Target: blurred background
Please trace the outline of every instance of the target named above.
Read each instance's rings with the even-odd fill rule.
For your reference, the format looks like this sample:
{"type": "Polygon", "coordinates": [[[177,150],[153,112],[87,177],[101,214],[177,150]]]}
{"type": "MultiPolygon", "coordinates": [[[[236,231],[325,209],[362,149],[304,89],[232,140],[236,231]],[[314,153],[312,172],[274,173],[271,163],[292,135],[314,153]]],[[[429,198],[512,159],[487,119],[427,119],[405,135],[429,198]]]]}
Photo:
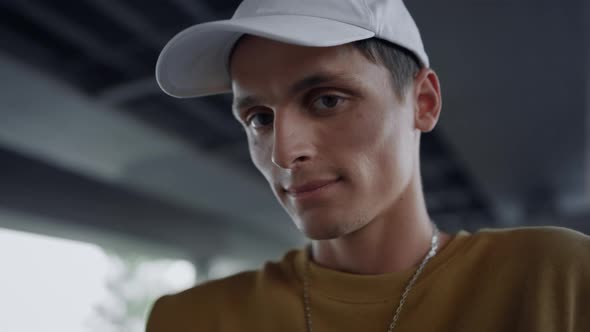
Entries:
{"type": "MultiPolygon", "coordinates": [[[[250,162],[244,134],[230,112],[231,95],[185,100],[172,99],[159,90],[153,75],[158,52],[172,35],[197,22],[229,18],[240,1],[171,0],[167,1],[113,0],[0,0],[0,250],[0,331],[142,331],[147,311],[158,296],[208,280],[259,266],[265,261],[280,259],[285,251],[305,243],[250,162]]],[[[446,231],[553,224],[590,233],[590,198],[588,190],[590,87],[590,4],[583,0],[552,1],[462,0],[438,1],[406,0],[419,26],[433,66],[441,78],[444,104],[441,121],[434,132],[422,137],[422,171],[427,202],[432,218],[446,231]]]]}

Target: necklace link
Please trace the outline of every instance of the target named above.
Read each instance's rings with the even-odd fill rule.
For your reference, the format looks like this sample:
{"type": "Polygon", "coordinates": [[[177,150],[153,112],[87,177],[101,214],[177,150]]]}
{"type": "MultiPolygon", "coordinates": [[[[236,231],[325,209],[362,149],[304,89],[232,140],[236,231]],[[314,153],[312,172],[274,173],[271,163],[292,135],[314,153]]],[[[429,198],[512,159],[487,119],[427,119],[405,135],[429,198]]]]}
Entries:
{"type": "MultiPolygon", "coordinates": [[[[437,252],[439,243],[439,231],[435,223],[431,223],[433,227],[433,232],[431,240],[431,245],[429,251],[422,260],[421,263],[414,273],[404,290],[400,299],[400,301],[396,309],[392,320],[388,327],[387,332],[392,332],[396,326],[403,306],[411,290],[422,271],[431,258],[435,256],[437,252]]],[[[306,268],[304,272],[303,285],[303,297],[305,314],[307,331],[309,332],[313,332],[309,287],[310,257],[308,257],[306,264],[306,268]]]]}

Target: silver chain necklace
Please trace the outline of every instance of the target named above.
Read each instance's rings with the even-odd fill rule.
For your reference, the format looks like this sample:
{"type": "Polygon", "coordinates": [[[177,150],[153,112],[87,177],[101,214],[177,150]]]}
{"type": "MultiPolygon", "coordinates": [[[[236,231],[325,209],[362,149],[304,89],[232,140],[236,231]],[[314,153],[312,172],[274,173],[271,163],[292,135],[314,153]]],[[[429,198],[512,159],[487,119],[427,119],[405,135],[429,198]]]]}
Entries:
{"type": "MultiPolygon", "coordinates": [[[[433,227],[433,232],[430,249],[406,286],[392,320],[387,331],[390,332],[394,329],[398,321],[400,313],[408,295],[415,283],[418,277],[430,259],[436,254],[439,243],[439,231],[436,224],[432,223],[433,227]]],[[[303,295],[306,323],[308,332],[313,332],[310,300],[309,293],[309,283],[308,276],[310,268],[310,258],[307,262],[303,280],[303,295]]]]}

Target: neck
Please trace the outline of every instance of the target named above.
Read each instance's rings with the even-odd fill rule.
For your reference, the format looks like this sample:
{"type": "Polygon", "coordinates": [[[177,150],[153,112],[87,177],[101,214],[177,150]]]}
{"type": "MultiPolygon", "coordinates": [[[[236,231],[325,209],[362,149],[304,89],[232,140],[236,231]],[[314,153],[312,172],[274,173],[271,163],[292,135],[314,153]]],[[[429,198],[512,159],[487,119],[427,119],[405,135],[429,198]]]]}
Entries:
{"type": "MultiPolygon", "coordinates": [[[[324,240],[317,240],[312,242],[312,257],[317,264],[331,269],[358,274],[379,274],[403,271],[417,266],[430,249],[433,230],[433,226],[427,212],[422,192],[421,180],[417,177],[397,199],[395,203],[386,211],[372,220],[360,229],[336,239],[324,240]]],[[[450,236],[442,232],[439,236],[439,250],[445,245],[450,236]]]]}

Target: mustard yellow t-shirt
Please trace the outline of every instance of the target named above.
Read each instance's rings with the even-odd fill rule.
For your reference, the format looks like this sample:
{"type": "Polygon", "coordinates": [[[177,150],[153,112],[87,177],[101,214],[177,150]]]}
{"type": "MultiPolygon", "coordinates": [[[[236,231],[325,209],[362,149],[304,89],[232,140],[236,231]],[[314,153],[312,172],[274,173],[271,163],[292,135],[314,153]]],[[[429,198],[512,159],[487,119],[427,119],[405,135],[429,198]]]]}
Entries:
{"type": "MultiPolygon", "coordinates": [[[[461,231],[428,263],[411,291],[402,311],[395,331],[429,331],[480,332],[487,331],[590,332],[590,237],[576,231],[554,227],[538,227],[479,231],[473,234],[461,231]]],[[[269,332],[306,331],[302,293],[302,278],[307,258],[303,249],[287,253],[281,261],[268,263],[261,270],[241,273],[224,279],[208,282],[177,294],[161,297],[153,307],[147,326],[147,332],[248,331],[269,332]]],[[[310,270],[311,307],[314,331],[386,331],[404,288],[414,269],[402,272],[378,275],[356,275],[327,269],[311,263],[310,270]]]]}

